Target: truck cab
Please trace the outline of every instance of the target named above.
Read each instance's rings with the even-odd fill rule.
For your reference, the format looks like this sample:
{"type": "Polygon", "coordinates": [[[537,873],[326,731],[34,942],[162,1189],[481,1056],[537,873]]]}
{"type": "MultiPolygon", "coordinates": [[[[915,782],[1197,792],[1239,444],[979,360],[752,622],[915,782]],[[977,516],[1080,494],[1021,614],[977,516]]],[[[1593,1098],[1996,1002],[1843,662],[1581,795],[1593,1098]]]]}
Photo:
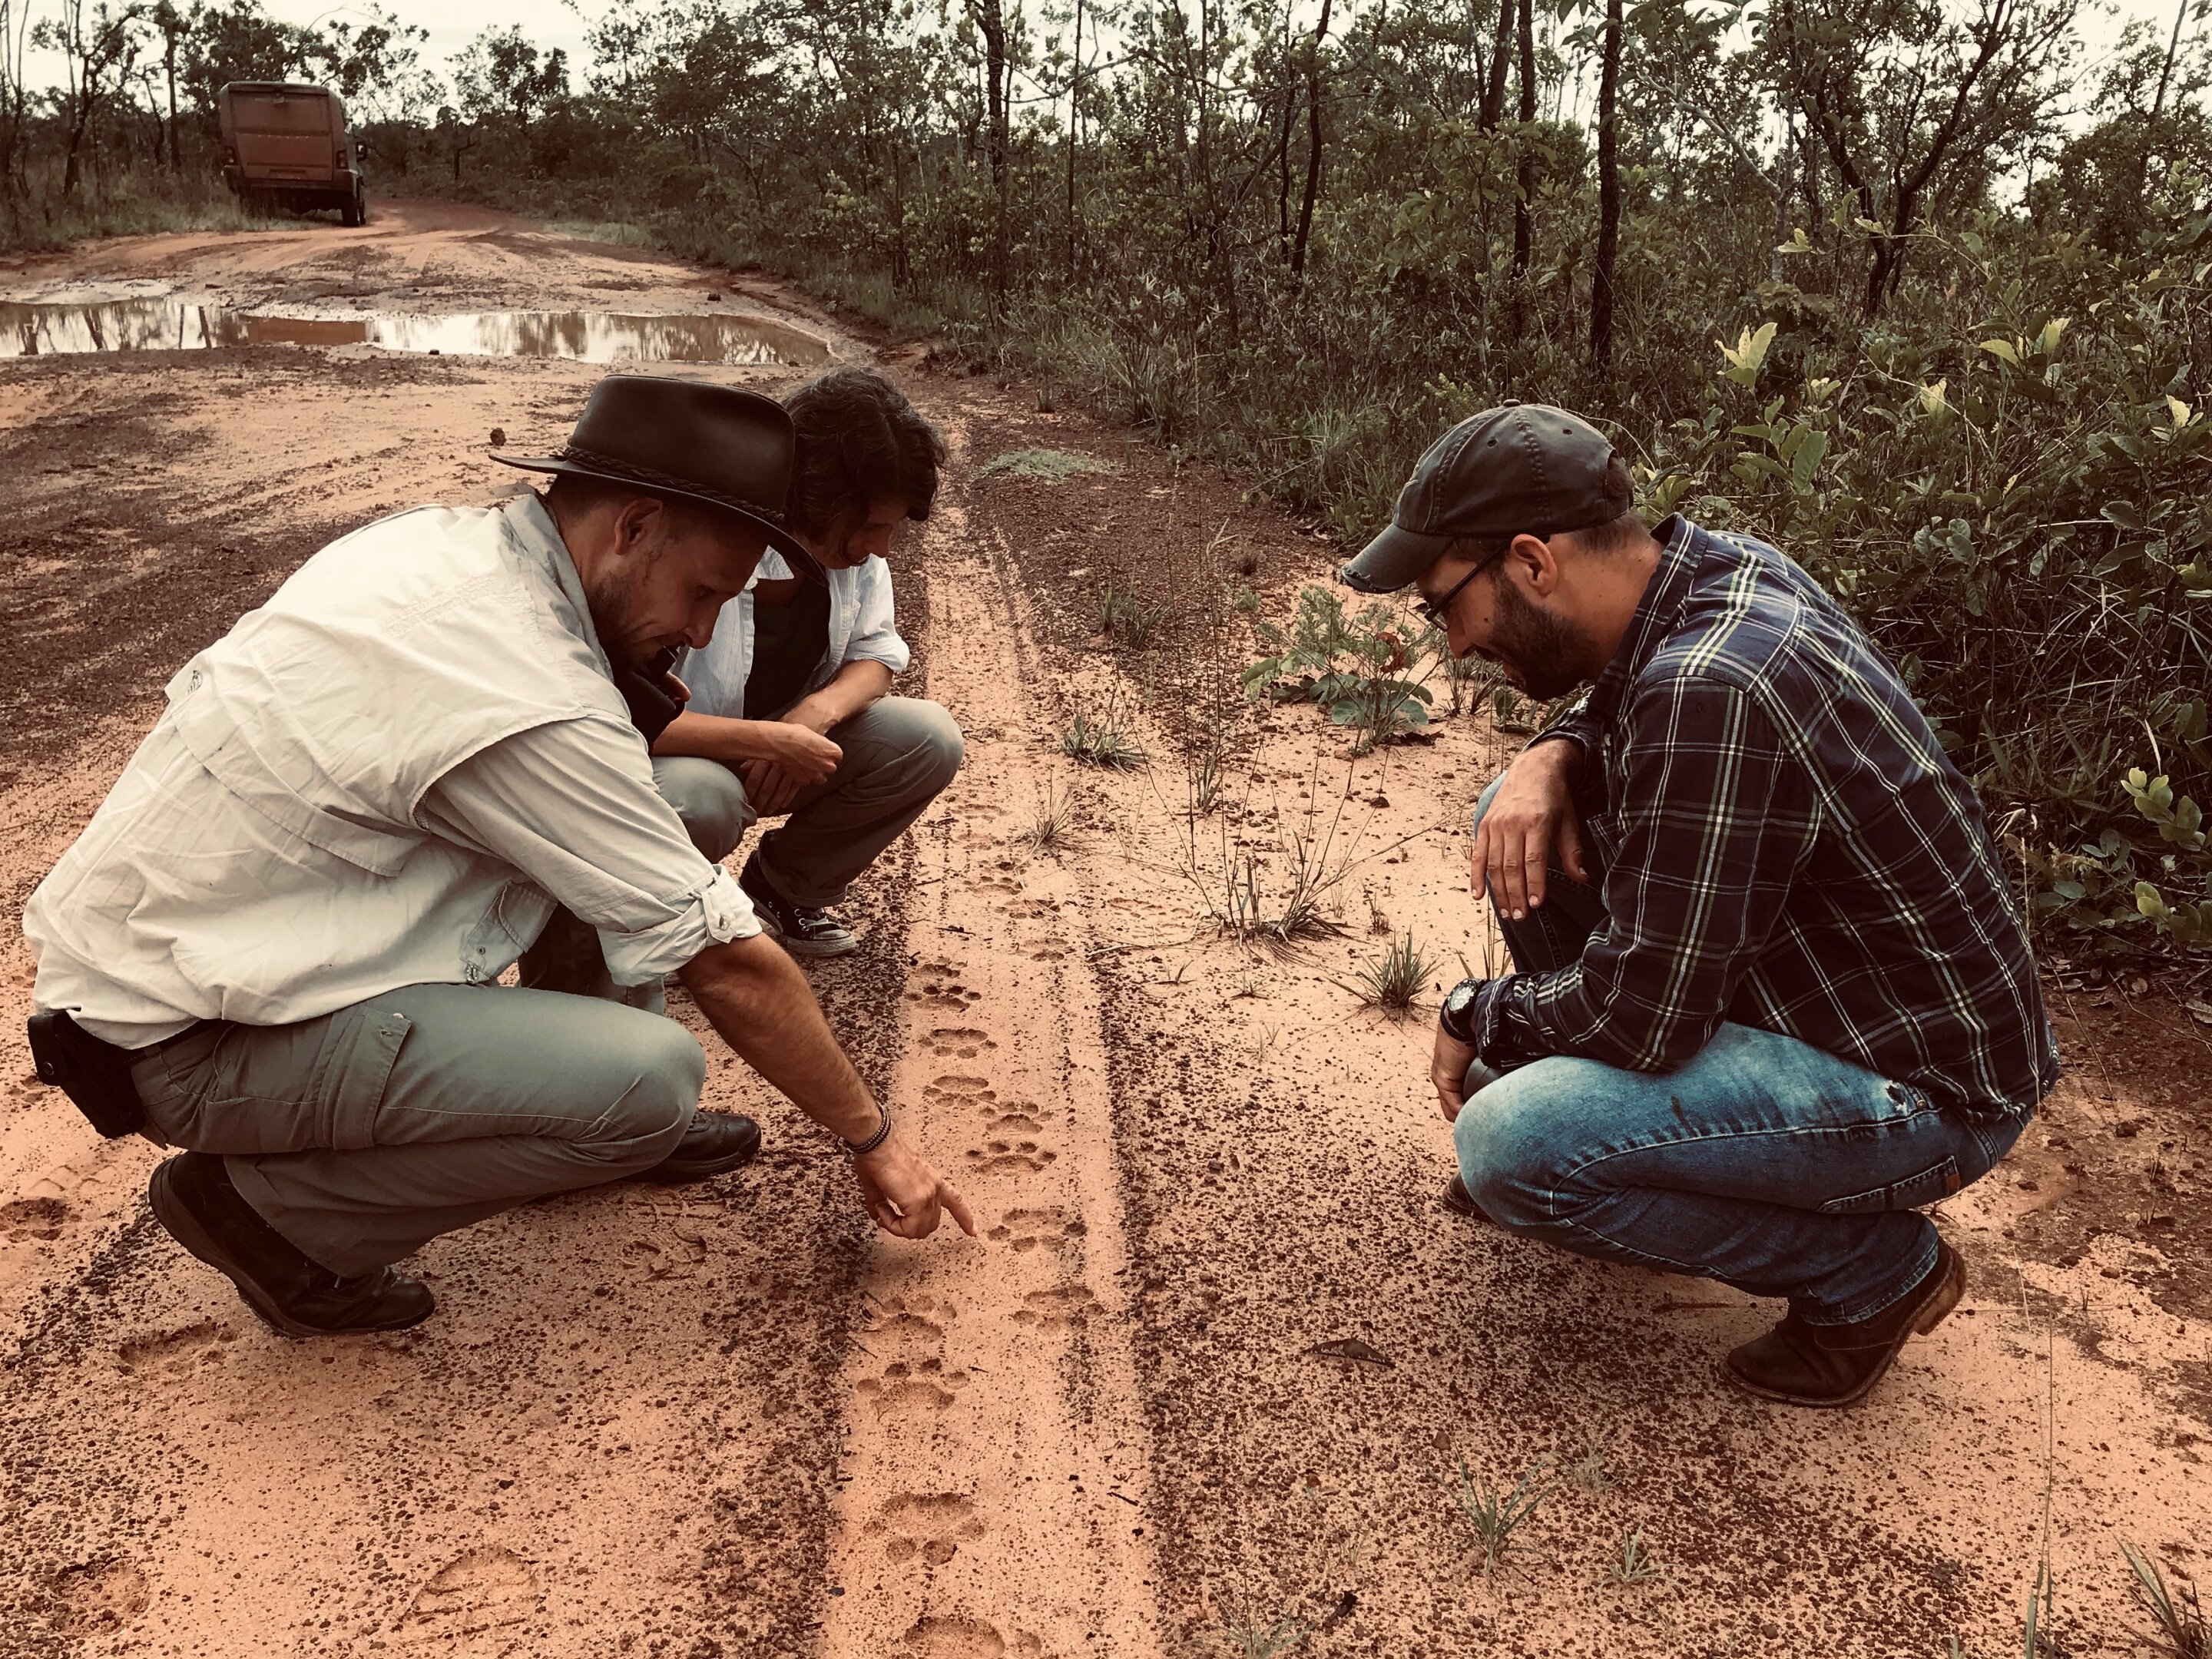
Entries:
{"type": "Polygon", "coordinates": [[[329,88],[306,83],[234,82],[223,86],[218,96],[225,183],[245,201],[297,210],[337,208],[348,228],[365,223],[368,209],[360,148],[349,130],[342,100],[329,88]]]}

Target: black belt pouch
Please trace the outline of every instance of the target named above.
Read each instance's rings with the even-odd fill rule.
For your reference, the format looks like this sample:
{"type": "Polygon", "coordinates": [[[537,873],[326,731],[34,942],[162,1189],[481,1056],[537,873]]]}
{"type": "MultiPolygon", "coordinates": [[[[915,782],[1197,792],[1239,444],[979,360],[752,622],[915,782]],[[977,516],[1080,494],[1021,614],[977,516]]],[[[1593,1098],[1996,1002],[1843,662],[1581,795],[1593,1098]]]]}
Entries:
{"type": "Polygon", "coordinates": [[[29,1041],[37,1075],[43,1083],[60,1088],[101,1135],[112,1139],[139,1132],[144,1121],[143,1109],[130,1075],[133,1053],[106,1043],[82,1030],[65,1010],[34,1012],[28,1022],[29,1041]]]}

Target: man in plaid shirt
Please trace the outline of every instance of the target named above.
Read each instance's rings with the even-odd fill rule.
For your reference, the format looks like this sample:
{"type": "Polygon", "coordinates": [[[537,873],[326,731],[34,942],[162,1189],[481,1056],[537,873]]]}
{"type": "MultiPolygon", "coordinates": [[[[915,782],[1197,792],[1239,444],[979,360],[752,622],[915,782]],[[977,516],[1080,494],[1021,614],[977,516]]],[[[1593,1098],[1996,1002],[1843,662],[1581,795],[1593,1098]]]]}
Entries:
{"type": "Polygon", "coordinates": [[[1455,987],[1442,1011],[1432,1078],[1460,1153],[1453,1207],[1582,1253],[1717,1279],[1790,1305],[1778,1328],[1728,1355],[1723,1374],[1748,1392],[1796,1404],[1838,1407],[1864,1397],[1911,1336],[1934,1329],[1963,1293],[1963,1262],[1919,1210],[1981,1176],[2007,1152],[2059,1070],[2028,945],[1977,799],[1880,651],[1805,572],[1769,545],[1672,519],[1649,531],[1631,509],[1628,475],[1601,434],[1565,411],[1510,404],[1462,422],[1425,455],[1387,528],[1342,574],[1363,592],[1414,586],[1456,654],[1480,653],[1529,696],[1548,701],[1594,681],[1593,690],[1486,791],[1477,814],[1474,880],[1492,899],[1517,972],[1455,987]]]}

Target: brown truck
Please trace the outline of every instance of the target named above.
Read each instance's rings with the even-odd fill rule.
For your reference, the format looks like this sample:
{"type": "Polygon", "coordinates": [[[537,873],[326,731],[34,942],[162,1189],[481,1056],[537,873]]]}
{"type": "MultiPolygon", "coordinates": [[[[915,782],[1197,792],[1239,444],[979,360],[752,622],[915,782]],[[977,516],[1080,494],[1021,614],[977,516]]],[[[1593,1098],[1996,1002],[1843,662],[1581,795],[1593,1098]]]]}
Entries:
{"type": "Polygon", "coordinates": [[[348,130],[343,100],[328,88],[308,84],[274,82],[235,82],[224,85],[218,96],[226,185],[248,204],[264,203],[291,209],[337,208],[348,228],[365,223],[368,208],[360,147],[348,130]]]}

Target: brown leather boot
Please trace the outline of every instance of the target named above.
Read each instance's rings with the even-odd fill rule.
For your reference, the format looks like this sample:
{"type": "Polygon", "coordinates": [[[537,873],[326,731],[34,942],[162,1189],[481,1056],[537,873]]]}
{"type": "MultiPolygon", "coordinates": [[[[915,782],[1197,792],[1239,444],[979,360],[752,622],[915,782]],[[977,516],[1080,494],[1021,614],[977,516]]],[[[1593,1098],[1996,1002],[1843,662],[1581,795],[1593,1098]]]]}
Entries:
{"type": "Polygon", "coordinates": [[[1729,1352],[1723,1365],[1724,1376],[1739,1389],[1760,1397],[1805,1407],[1833,1407],[1852,1405],[1867,1395],[1887,1372],[1907,1339],[1932,1331],[1961,1300],[1966,1281],[1962,1258],[1947,1243],[1939,1242],[1939,1255],[1933,1268],[1911,1291],[1875,1316],[1845,1325],[1811,1325],[1792,1312],[1774,1330],[1729,1352]]]}

